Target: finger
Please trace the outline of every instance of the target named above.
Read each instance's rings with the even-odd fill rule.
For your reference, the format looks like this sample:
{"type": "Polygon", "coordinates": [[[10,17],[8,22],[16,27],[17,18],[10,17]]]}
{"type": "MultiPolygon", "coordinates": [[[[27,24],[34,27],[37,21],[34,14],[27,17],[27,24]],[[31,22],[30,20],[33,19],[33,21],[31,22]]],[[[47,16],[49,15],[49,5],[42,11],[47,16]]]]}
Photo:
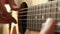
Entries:
{"type": "Polygon", "coordinates": [[[45,23],[45,28],[49,29],[52,25],[55,25],[55,20],[51,18],[48,18],[45,23]]]}
{"type": "Polygon", "coordinates": [[[48,18],[45,23],[44,26],[41,31],[43,33],[47,33],[50,34],[48,33],[52,34],[54,32],[55,28],[55,24],[56,24],[54,19],[50,18],[48,18]]]}
{"type": "Polygon", "coordinates": [[[42,23],[41,30],[45,25],[45,23],[42,23]]]}
{"type": "Polygon", "coordinates": [[[55,26],[56,23],[54,19],[52,18],[48,18],[45,24],[45,29],[48,34],[50,33],[50,34],[54,33],[55,29],[56,24],[55,26]]]}

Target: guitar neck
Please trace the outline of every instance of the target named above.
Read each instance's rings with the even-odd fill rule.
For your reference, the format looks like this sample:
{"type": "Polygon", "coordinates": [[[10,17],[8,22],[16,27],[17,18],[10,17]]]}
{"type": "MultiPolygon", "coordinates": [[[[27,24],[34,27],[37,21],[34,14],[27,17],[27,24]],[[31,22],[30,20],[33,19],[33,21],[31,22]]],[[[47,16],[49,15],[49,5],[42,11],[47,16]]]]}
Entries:
{"type": "Polygon", "coordinates": [[[60,22],[60,1],[52,1],[54,2],[50,2],[43,4],[41,4],[29,7],[28,10],[29,11],[21,12],[21,14],[23,13],[27,13],[27,15],[20,15],[22,17],[23,16],[27,16],[27,19],[19,19],[22,20],[27,20],[27,29],[38,30],[42,29],[41,28],[41,24],[45,22],[47,18],[54,18],[56,20],[57,24],[56,23],[57,27],[56,26],[57,30],[55,31],[60,31],[60,27],[59,29],[60,25],[59,26],[60,22]]]}

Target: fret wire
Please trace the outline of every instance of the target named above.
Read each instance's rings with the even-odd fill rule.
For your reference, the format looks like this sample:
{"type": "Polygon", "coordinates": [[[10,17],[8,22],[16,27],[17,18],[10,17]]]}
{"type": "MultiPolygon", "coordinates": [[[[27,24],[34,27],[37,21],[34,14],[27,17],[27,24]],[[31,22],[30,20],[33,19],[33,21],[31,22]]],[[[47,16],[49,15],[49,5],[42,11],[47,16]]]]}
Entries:
{"type": "MultiPolygon", "coordinates": [[[[31,19],[18,19],[21,20],[33,20],[31,19]]],[[[60,20],[60,18],[54,18],[52,19],[59,20],[60,20]]],[[[43,20],[40,18],[38,19],[32,19],[35,20],[43,20]]],[[[47,19],[42,19],[44,20],[48,19],[46,18],[47,19]]]]}
{"type": "MultiPolygon", "coordinates": [[[[56,8],[56,15],[55,17],[57,18],[57,13],[58,9],[56,8]]],[[[57,7],[58,7],[58,3],[57,1],[56,6],[57,7]]],[[[57,24],[57,20],[56,18],[56,22],[57,24]]]]}
{"type": "MultiPolygon", "coordinates": [[[[56,13],[58,11],[57,7],[58,9],[58,0],[57,1],[56,8],[57,6],[56,11],[56,13]]],[[[57,13],[56,14],[56,19],[57,17],[57,13]]],[[[57,20],[56,21],[57,23],[57,20]]]]}
{"type": "MultiPolygon", "coordinates": [[[[44,8],[45,10],[44,14],[45,12],[46,13],[46,10],[48,9],[45,9],[45,7],[48,8],[47,7],[47,4],[43,5],[45,6],[44,8]]],[[[45,14],[44,17],[45,20],[42,20],[44,23],[45,21],[46,19],[46,14],[45,14]]]]}
{"type": "MultiPolygon", "coordinates": [[[[23,27],[29,29],[32,27],[23,27]]],[[[55,30],[56,32],[60,32],[59,30],[55,30]]],[[[39,29],[37,29],[37,31],[41,30],[39,29]]],[[[33,30],[34,30],[34,29],[30,29],[33,30]]],[[[41,28],[40,26],[39,28],[41,28]]],[[[57,26],[56,28],[58,28],[57,26]]],[[[41,24],[42,26],[42,23],[41,24]]],[[[39,24],[38,23],[38,25],[39,25],[39,24]]],[[[35,30],[36,30],[36,29],[35,29],[35,30]]]]}
{"type": "MultiPolygon", "coordinates": [[[[33,29],[34,29],[33,25],[34,26],[32,22],[33,22],[33,18],[31,21],[31,23],[32,25],[31,24],[32,28],[33,29]]],[[[36,10],[35,9],[35,6],[34,6],[32,11],[36,10]]],[[[35,12],[31,12],[34,14],[35,14],[35,12]]]]}
{"type": "MultiPolygon", "coordinates": [[[[36,15],[38,11],[35,11],[35,19],[37,19],[37,15],[36,15]]],[[[37,28],[37,20],[35,20],[36,26],[36,30],[37,28]]],[[[35,10],[38,9],[36,5],[35,7],[35,10]]],[[[34,28],[33,27],[33,29],[34,29],[34,28]]]]}
{"type": "MultiPolygon", "coordinates": [[[[39,24],[43,24],[41,23],[36,23],[39,24]]],[[[34,25],[31,23],[30,23],[30,24],[34,25]]],[[[36,24],[35,22],[34,24],[36,24]]]]}
{"type": "MultiPolygon", "coordinates": [[[[37,23],[37,24],[41,24],[42,26],[42,23],[37,23]]],[[[31,23],[30,23],[30,24],[34,25],[31,23]]],[[[36,23],[34,23],[35,24],[36,26],[36,23]]],[[[29,24],[29,23],[28,22],[28,24],[29,24]]],[[[57,25],[57,24],[56,23],[56,25],[57,25]]]]}
{"type": "MultiPolygon", "coordinates": [[[[40,27],[38,26],[39,24],[37,24],[38,23],[38,19],[37,22],[36,22],[37,26],[36,27],[37,27],[36,29],[40,27]]],[[[35,12],[39,13],[39,10],[35,12]]],[[[37,6],[37,9],[39,9],[39,7],[37,6]]],[[[36,15],[37,16],[37,15],[36,15]]],[[[38,17],[37,18],[38,18],[38,17]]]]}
{"type": "MultiPolygon", "coordinates": [[[[40,31],[40,29],[29,29],[32,27],[25,27],[30,30],[34,30],[37,31],[35,30],[40,31]]],[[[59,30],[55,30],[55,32],[60,32],[59,30]]],[[[39,28],[41,28],[40,26],[39,28]]],[[[56,26],[56,28],[57,28],[57,27],[56,26]]]]}
{"type": "MultiPolygon", "coordinates": [[[[39,25],[39,24],[42,25],[42,23],[36,23],[39,25]]],[[[26,28],[31,28],[29,27],[23,27],[26,28]]],[[[33,24],[32,23],[32,25],[33,25],[33,24]]],[[[35,25],[36,25],[36,24],[35,23],[35,25]]],[[[57,25],[57,24],[56,23],[56,25],[57,25]]],[[[40,28],[41,27],[39,27],[39,28],[40,28]]],[[[56,28],[57,28],[57,27],[56,26],[56,28]]]]}
{"type": "Polygon", "coordinates": [[[43,23],[44,14],[42,14],[43,13],[42,10],[43,9],[44,11],[43,7],[43,3],[41,6],[41,17],[42,20],[41,20],[43,23]]]}
{"type": "MultiPolygon", "coordinates": [[[[43,15],[52,14],[60,14],[60,12],[54,12],[50,13],[42,13],[43,15]]],[[[19,15],[22,16],[31,16],[38,15],[42,15],[40,14],[32,14],[30,15],[19,15]]]]}
{"type": "MultiPolygon", "coordinates": [[[[35,19],[37,19],[36,12],[38,11],[35,11],[35,18],[35,19]]],[[[35,27],[37,28],[37,22],[36,24],[37,20],[36,20],[35,20],[36,25],[35,27]]],[[[35,5],[35,10],[36,10],[37,7],[35,5]]],[[[34,26],[33,23],[32,25],[34,26]]],[[[33,27],[33,29],[34,29],[34,28],[33,27]]]]}
{"type": "MultiPolygon", "coordinates": [[[[34,22],[33,22],[33,19],[31,20],[32,21],[31,23],[32,25],[31,25],[34,30],[34,27],[33,27],[34,25],[33,25],[34,22]],[[32,23],[33,22],[33,23],[32,23]]],[[[35,6],[34,6],[32,11],[34,11],[35,10],[35,6]]],[[[35,14],[35,12],[32,12],[32,14],[35,14]]],[[[31,18],[32,18],[32,15],[31,18]]],[[[35,23],[36,23],[36,22],[35,23]]]]}
{"type": "Polygon", "coordinates": [[[52,2],[51,0],[50,9],[50,18],[51,16],[51,12],[52,2]]]}
{"type": "MultiPolygon", "coordinates": [[[[38,9],[40,9],[40,6],[38,4],[38,9]]],[[[42,12],[38,10],[38,13],[40,13],[42,12]]],[[[38,27],[40,27],[39,25],[38,27]]],[[[40,16],[39,15],[39,17],[40,17],[40,16]]]]}
{"type": "MultiPolygon", "coordinates": [[[[37,24],[41,24],[42,25],[44,23],[38,23],[37,24]]],[[[30,23],[30,24],[34,25],[31,23],[30,23]]],[[[33,23],[35,24],[37,23],[35,23],[33,23]]],[[[29,22],[28,23],[29,25],[29,22]]],[[[56,23],[56,25],[57,25],[57,24],[56,23]]]]}
{"type": "MultiPolygon", "coordinates": [[[[30,14],[34,14],[34,11],[33,13],[35,7],[32,7],[32,11],[31,9],[32,13],[28,13],[30,14]]],[[[32,17],[32,16],[30,16],[31,20],[32,18],[31,23],[32,25],[32,19],[33,20],[32,17]]],[[[33,25],[30,26],[33,28],[33,25]]],[[[30,11],[30,10],[29,9],[29,11],[30,11]]]]}
{"type": "MultiPolygon", "coordinates": [[[[34,6],[34,10],[33,11],[36,10],[36,5],[34,6]]],[[[35,14],[36,17],[36,11],[32,13],[35,14]]],[[[34,22],[32,21],[33,22],[32,24],[34,26],[33,24],[34,24],[34,22]]],[[[35,23],[37,22],[35,21],[35,23]]],[[[35,28],[33,27],[33,29],[35,28]]],[[[35,26],[36,27],[36,25],[35,26]]],[[[35,18],[36,19],[36,18],[35,18]]],[[[33,19],[32,19],[33,20],[33,19]]]]}

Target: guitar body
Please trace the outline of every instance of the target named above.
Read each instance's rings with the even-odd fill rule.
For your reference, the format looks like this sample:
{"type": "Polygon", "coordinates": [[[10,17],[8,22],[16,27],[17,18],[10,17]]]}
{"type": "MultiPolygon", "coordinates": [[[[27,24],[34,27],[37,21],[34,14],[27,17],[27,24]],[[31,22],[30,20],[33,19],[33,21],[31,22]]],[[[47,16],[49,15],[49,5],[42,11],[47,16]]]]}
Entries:
{"type": "Polygon", "coordinates": [[[26,29],[26,30],[25,34],[39,34],[40,32],[41,31],[37,31],[26,29]]]}

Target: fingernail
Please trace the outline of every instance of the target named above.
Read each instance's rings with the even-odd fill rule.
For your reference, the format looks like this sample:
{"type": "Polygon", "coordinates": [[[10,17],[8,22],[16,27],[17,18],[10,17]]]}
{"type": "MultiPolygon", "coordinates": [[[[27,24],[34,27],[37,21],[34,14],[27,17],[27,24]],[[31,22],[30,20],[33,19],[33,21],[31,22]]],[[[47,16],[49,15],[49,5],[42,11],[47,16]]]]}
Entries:
{"type": "Polygon", "coordinates": [[[45,23],[46,24],[52,23],[54,20],[53,18],[48,18],[45,23]]]}

